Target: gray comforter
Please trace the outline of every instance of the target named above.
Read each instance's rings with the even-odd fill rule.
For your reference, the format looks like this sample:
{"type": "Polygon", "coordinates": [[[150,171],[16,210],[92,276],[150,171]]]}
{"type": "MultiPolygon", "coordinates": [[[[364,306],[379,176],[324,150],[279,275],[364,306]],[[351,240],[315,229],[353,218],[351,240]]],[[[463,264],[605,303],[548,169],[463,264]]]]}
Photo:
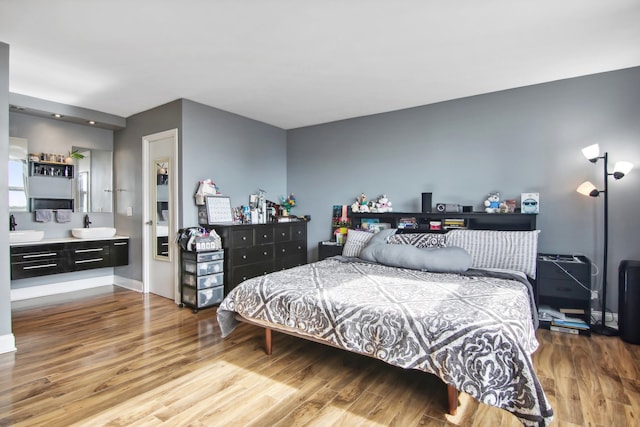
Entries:
{"type": "Polygon", "coordinates": [[[536,350],[535,323],[531,308],[530,286],[516,276],[509,278],[503,274],[491,277],[491,273],[470,271],[463,274],[432,273],[362,262],[346,262],[337,258],[330,259],[247,280],[234,289],[220,305],[217,315],[223,336],[230,334],[237,324],[235,313],[249,319],[311,336],[347,350],[375,357],[396,366],[429,372],[484,403],[510,411],[526,425],[548,425],[553,413],[534,371],[530,355],[536,350]]]}

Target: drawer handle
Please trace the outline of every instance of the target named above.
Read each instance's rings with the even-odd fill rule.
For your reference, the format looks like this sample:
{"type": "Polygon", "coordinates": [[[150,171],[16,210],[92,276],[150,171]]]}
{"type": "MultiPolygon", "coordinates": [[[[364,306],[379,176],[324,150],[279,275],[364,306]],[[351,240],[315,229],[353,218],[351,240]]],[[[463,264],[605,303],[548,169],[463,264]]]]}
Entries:
{"type": "Polygon", "coordinates": [[[269,254],[267,253],[269,252],[265,251],[264,250],[263,255],[267,256],[269,254]]]}
{"type": "Polygon", "coordinates": [[[267,234],[264,234],[263,237],[264,238],[266,239],[267,238],[267,234]]]}
{"type": "Polygon", "coordinates": [[[247,240],[247,238],[248,237],[244,236],[243,235],[242,240],[247,240]]]}
{"type": "Polygon", "coordinates": [[[282,251],[282,253],[285,253],[286,251],[287,250],[283,248],[282,251]]]}
{"type": "Polygon", "coordinates": [[[242,259],[247,259],[247,257],[248,256],[244,255],[243,254],[242,259]]]}
{"type": "Polygon", "coordinates": [[[94,262],[98,262],[103,261],[103,258],[95,258],[93,259],[81,260],[77,260],[76,259],[75,264],[81,264],[94,262]]]}
{"type": "Polygon", "coordinates": [[[298,250],[301,250],[303,248],[300,246],[298,246],[298,250]]]}
{"type": "Polygon", "coordinates": [[[286,234],[285,232],[282,232],[281,235],[282,236],[284,237],[286,234]]]}
{"type": "Polygon", "coordinates": [[[114,242],[114,246],[127,245],[127,242],[114,242]]]}
{"type": "Polygon", "coordinates": [[[75,253],[83,253],[96,252],[100,252],[104,250],[104,248],[99,248],[83,249],[75,250],[75,253]]]}
{"type": "Polygon", "coordinates": [[[56,253],[44,253],[46,254],[41,254],[25,255],[22,257],[23,259],[32,258],[46,257],[55,256],[58,254],[56,253]]]}
{"type": "Polygon", "coordinates": [[[56,267],[58,265],[54,263],[52,264],[46,264],[33,266],[29,266],[23,267],[23,270],[28,270],[35,269],[52,267],[56,267]]]}

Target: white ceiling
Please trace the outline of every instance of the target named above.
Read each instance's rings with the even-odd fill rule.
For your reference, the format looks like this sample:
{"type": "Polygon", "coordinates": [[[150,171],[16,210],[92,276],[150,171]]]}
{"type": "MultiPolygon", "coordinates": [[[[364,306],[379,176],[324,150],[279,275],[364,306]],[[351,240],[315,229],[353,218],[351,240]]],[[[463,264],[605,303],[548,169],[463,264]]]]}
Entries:
{"type": "Polygon", "coordinates": [[[423,105],[452,99],[640,65],[640,0],[417,0],[227,0],[0,0],[0,41],[10,44],[10,91],[16,93],[126,117],[182,97],[287,129],[423,105]]]}

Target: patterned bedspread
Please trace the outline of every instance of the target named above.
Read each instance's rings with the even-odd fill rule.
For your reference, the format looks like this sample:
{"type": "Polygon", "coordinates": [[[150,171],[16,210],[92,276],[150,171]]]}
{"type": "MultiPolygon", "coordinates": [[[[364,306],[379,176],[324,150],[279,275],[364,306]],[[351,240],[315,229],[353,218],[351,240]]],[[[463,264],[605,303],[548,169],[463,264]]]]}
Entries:
{"type": "Polygon", "coordinates": [[[530,287],[516,278],[492,277],[486,273],[444,274],[397,268],[362,262],[344,262],[334,257],[326,260],[247,280],[230,292],[218,309],[218,319],[224,336],[230,334],[237,324],[234,314],[291,330],[320,339],[346,350],[372,356],[396,366],[429,372],[484,403],[511,411],[526,425],[546,425],[551,421],[553,413],[534,371],[531,356],[538,346],[531,306],[530,287]]]}

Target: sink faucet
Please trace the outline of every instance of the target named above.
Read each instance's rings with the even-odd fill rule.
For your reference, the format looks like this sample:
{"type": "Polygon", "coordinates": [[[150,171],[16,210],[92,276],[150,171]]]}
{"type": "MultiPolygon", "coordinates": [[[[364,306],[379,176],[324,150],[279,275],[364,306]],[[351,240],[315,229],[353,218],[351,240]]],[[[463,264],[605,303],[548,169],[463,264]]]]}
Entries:
{"type": "Polygon", "coordinates": [[[17,224],[15,220],[15,218],[13,214],[11,214],[10,217],[10,231],[15,231],[16,229],[17,224]]]}
{"type": "Polygon", "coordinates": [[[93,223],[90,220],[89,215],[85,215],[84,220],[84,228],[89,228],[91,223],[93,223]]]}

